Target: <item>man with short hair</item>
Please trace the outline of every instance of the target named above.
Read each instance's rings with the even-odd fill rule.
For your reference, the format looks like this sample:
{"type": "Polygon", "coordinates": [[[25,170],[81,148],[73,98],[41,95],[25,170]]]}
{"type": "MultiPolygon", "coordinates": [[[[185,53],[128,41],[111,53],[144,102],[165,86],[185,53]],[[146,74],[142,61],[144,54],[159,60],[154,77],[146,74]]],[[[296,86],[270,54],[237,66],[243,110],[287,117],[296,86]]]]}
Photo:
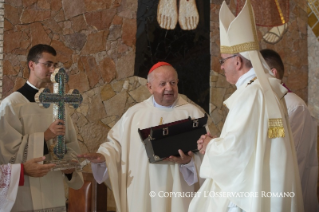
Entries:
{"type": "Polygon", "coordinates": [[[317,195],[318,164],[317,149],[317,122],[314,117],[312,117],[305,102],[301,98],[291,91],[286,86],[282,81],[284,74],[284,65],[279,54],[273,50],[269,49],[264,49],[260,51],[263,57],[269,66],[272,72],[277,79],[281,80],[283,86],[288,89],[288,93],[284,97],[285,99],[288,113],[289,121],[294,141],[296,151],[300,177],[301,181],[305,211],[319,211],[317,195]]]}
{"type": "MultiPolygon", "coordinates": [[[[48,161],[52,160],[48,150],[51,140],[59,135],[65,135],[66,145],[69,148],[80,154],[80,149],[77,140],[77,136],[70,116],[66,115],[66,123],[62,120],[57,120],[53,121],[53,106],[47,109],[40,108],[35,102],[35,95],[41,87],[50,82],[50,77],[57,65],[56,56],[56,51],[51,46],[43,44],[39,44],[32,47],[29,52],[27,58],[27,63],[30,73],[28,80],[25,85],[7,97],[1,102],[0,109],[0,128],[2,133],[0,135],[0,164],[17,163],[23,163],[27,160],[45,155],[48,161]]],[[[25,169],[25,185],[19,187],[16,200],[14,205],[11,211],[41,211],[45,210],[56,211],[66,211],[63,179],[72,188],[77,189],[81,188],[83,181],[82,174],[71,170],[45,172],[43,177],[35,178],[25,169]]]]}
{"type": "Polygon", "coordinates": [[[106,182],[112,189],[116,204],[117,211],[126,212],[151,212],[186,211],[190,202],[192,197],[199,187],[199,179],[197,175],[197,170],[201,162],[199,155],[188,151],[188,156],[179,150],[180,157],[171,156],[163,161],[154,164],[149,163],[146,151],[143,143],[138,133],[138,129],[143,129],[184,119],[191,118],[200,118],[205,115],[195,106],[185,101],[178,93],[178,78],[176,70],[169,64],[164,62],[159,62],[153,66],[149,72],[147,86],[152,96],[146,100],[131,107],[127,111],[109,132],[106,142],[101,145],[97,153],[91,153],[78,156],[89,159],[92,163],[92,168],[94,176],[98,183],[106,182]]]}
{"type": "Polygon", "coordinates": [[[198,148],[204,156],[200,171],[200,177],[207,178],[199,190],[200,195],[194,197],[189,208],[189,212],[208,212],[212,211],[225,212],[232,212],[249,211],[253,212],[294,211],[298,212],[303,211],[303,206],[300,182],[291,133],[285,115],[286,111],[281,100],[287,91],[278,80],[270,76],[266,65],[260,55],[253,13],[253,9],[249,0],[247,0],[241,12],[235,17],[224,1],[221,7],[219,15],[220,19],[221,67],[225,72],[226,80],[238,88],[224,103],[229,110],[220,137],[212,137],[208,134],[202,135],[198,142],[198,148]]]}

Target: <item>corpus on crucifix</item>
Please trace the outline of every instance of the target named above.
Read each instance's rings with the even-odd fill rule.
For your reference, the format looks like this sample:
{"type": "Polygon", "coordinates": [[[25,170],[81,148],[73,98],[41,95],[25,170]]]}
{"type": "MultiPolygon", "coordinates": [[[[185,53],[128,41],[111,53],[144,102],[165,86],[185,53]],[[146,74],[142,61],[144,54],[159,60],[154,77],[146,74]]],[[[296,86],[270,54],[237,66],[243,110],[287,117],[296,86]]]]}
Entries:
{"type": "MultiPolygon", "coordinates": [[[[68,76],[63,68],[55,69],[54,73],[51,76],[51,80],[53,83],[53,92],[52,94],[48,88],[43,88],[39,90],[35,97],[36,102],[40,104],[41,107],[48,108],[53,104],[53,121],[57,119],[63,120],[65,123],[65,105],[67,104],[75,109],[79,107],[83,99],[81,95],[77,89],[72,89],[67,93],[65,93],[65,86],[68,81],[68,76]]],[[[52,161],[46,161],[46,163],[53,163],[57,165],[53,169],[54,171],[59,170],[70,169],[74,168],[79,171],[82,170],[83,164],[80,164],[76,156],[76,153],[66,147],[64,135],[58,135],[56,138],[52,139],[47,143],[51,157],[52,161]]]]}

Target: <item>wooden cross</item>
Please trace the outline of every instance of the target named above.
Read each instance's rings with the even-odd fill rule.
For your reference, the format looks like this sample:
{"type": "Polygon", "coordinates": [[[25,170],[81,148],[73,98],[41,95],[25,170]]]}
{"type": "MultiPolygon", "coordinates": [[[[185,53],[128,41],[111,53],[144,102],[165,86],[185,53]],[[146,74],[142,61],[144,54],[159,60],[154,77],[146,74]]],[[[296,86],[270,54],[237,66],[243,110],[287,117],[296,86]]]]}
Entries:
{"type": "MultiPolygon", "coordinates": [[[[55,69],[54,73],[51,76],[51,80],[54,84],[53,85],[54,92],[50,94],[50,89],[46,88],[40,89],[36,96],[36,100],[42,107],[46,108],[50,107],[50,104],[54,104],[53,107],[53,114],[54,120],[59,119],[65,121],[65,104],[69,104],[71,106],[75,109],[79,107],[83,99],[82,95],[76,89],[72,89],[67,93],[65,93],[65,86],[68,81],[68,76],[63,68],[55,69]]],[[[56,137],[57,141],[54,149],[54,153],[60,160],[63,159],[67,151],[65,143],[65,138],[62,134],[56,137]]]]}

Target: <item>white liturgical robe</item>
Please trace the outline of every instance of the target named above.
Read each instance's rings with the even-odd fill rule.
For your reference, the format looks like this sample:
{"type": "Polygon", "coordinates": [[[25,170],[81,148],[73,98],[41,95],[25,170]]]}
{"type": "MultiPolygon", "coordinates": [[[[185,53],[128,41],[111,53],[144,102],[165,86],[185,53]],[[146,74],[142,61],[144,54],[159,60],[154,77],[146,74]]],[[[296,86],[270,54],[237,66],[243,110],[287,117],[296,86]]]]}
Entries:
{"type": "Polygon", "coordinates": [[[305,102],[298,96],[295,93],[289,92],[285,97],[288,112],[289,120],[296,150],[298,164],[302,188],[305,211],[319,211],[317,196],[317,188],[318,168],[317,145],[317,122],[314,117],[312,117],[305,102]]]}
{"type": "MultiPolygon", "coordinates": [[[[287,113],[284,103],[277,100],[281,110],[286,134],[284,138],[277,138],[271,139],[267,137],[268,127],[268,120],[264,96],[259,83],[258,79],[252,82],[248,77],[229,98],[223,103],[228,107],[229,112],[219,138],[212,139],[208,145],[204,157],[200,170],[200,177],[207,178],[189,206],[189,212],[209,212],[213,211],[226,212],[235,205],[240,209],[247,212],[266,211],[264,212],[277,211],[303,211],[303,206],[301,189],[296,156],[291,133],[287,121],[287,113]]],[[[279,81],[273,78],[269,78],[272,88],[276,93],[277,99],[283,99],[286,89],[282,86],[279,81]]]]}
{"type": "MultiPolygon", "coordinates": [[[[27,160],[43,156],[44,142],[44,132],[50,125],[53,121],[53,114],[52,105],[49,109],[40,108],[38,104],[29,102],[20,92],[14,92],[2,101],[0,107],[0,127],[1,131],[0,138],[0,164],[15,163],[21,163],[27,160]]],[[[36,178],[25,176],[25,181],[24,186],[19,186],[16,201],[11,211],[42,211],[46,210],[55,211],[65,211],[65,199],[63,178],[70,188],[79,189],[83,184],[83,178],[81,173],[74,172],[70,181],[63,175],[61,171],[53,171],[40,178],[36,178]]],[[[67,114],[66,119],[66,134],[65,136],[67,147],[80,154],[80,149],[77,140],[76,132],[71,119],[67,114]]],[[[50,161],[50,156],[46,154],[46,159],[50,161]]]]}
{"type": "Polygon", "coordinates": [[[11,211],[11,209],[16,199],[16,198],[18,187],[20,176],[21,165],[19,164],[9,164],[5,165],[0,165],[0,212],[6,212],[11,211]]]}
{"type": "MultiPolygon", "coordinates": [[[[172,108],[157,108],[153,106],[152,97],[130,108],[109,132],[107,141],[100,146],[98,152],[105,156],[107,169],[109,176],[106,182],[108,186],[112,188],[116,204],[117,211],[122,212],[132,211],[147,212],[151,212],[187,211],[190,202],[194,194],[200,186],[201,179],[197,178],[199,182],[188,186],[187,180],[187,176],[182,176],[180,164],[164,161],[153,164],[149,163],[145,148],[138,133],[138,129],[143,129],[159,125],[162,118],[163,124],[188,118],[199,118],[204,116],[203,112],[193,105],[186,102],[180,95],[172,108]]],[[[200,157],[197,152],[193,158],[194,167],[198,171],[201,161],[200,157]]]]}

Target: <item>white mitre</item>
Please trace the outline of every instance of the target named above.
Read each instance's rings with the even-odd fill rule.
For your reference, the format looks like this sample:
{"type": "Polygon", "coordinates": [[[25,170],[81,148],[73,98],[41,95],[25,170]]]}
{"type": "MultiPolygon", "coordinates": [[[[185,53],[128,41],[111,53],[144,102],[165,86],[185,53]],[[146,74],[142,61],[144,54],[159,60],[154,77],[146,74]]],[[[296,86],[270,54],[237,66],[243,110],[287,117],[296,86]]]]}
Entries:
{"type": "Polygon", "coordinates": [[[251,61],[251,62],[264,93],[266,105],[266,109],[269,116],[268,131],[268,138],[283,137],[285,134],[280,111],[279,105],[275,97],[275,93],[272,89],[266,73],[270,73],[270,70],[267,64],[259,52],[259,46],[256,29],[254,14],[250,0],[246,0],[246,3],[237,17],[234,16],[228,7],[225,1],[222,4],[219,15],[220,21],[220,48],[221,54],[237,54],[239,53],[246,58],[251,61]]]}

